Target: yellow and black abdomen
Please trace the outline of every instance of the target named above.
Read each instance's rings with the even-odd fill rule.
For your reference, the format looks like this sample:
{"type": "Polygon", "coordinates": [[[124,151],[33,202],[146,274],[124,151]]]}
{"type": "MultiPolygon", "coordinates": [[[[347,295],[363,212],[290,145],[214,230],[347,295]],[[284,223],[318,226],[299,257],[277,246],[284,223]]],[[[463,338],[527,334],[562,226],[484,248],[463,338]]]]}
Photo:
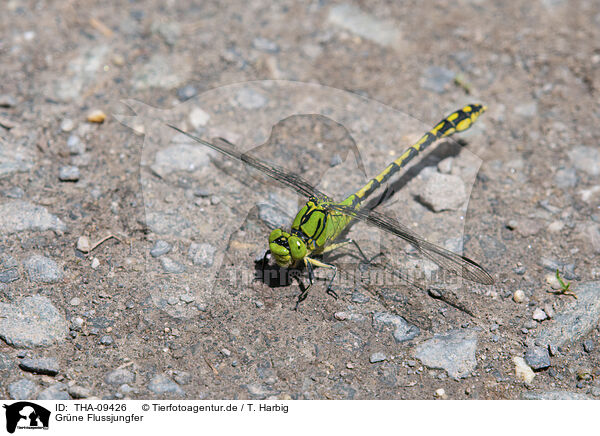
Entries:
{"type": "Polygon", "coordinates": [[[407,164],[420,152],[437,140],[451,135],[456,132],[467,130],[487,108],[480,104],[470,104],[452,113],[441,121],[432,129],[426,133],[414,144],[406,149],[396,160],[391,163],[380,173],[354,194],[347,199],[352,201],[352,205],[357,205],[370,195],[403,167],[407,164]]]}

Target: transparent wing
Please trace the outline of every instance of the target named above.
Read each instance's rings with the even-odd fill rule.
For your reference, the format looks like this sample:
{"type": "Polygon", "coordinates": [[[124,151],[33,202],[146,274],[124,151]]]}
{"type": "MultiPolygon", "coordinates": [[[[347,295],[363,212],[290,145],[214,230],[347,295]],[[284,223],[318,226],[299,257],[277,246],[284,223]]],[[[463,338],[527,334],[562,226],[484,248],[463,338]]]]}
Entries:
{"type": "Polygon", "coordinates": [[[401,238],[412,245],[425,257],[431,260],[443,268],[466,279],[479,283],[489,285],[493,284],[494,280],[480,265],[466,257],[457,254],[433,244],[425,240],[393,218],[381,213],[375,211],[357,210],[349,206],[332,203],[329,208],[343,213],[401,238]]]}
{"type": "Polygon", "coordinates": [[[194,140],[235,160],[240,161],[260,171],[274,180],[292,189],[302,196],[309,197],[314,196],[321,200],[331,200],[327,195],[317,189],[300,176],[281,167],[263,162],[249,153],[241,153],[234,148],[233,144],[222,138],[218,138],[219,145],[204,140],[180,129],[170,124],[166,125],[194,140]]]}

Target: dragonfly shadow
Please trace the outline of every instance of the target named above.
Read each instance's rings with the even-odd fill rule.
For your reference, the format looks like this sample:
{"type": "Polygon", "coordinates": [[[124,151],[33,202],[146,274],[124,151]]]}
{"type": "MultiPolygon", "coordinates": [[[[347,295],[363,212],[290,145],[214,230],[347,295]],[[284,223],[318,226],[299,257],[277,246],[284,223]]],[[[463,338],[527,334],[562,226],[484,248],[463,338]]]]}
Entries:
{"type": "Polygon", "coordinates": [[[433,150],[412,166],[393,182],[387,185],[382,192],[367,203],[365,208],[369,210],[373,209],[392,198],[396,192],[398,192],[422,171],[427,167],[435,166],[441,161],[449,157],[454,157],[458,156],[462,148],[467,143],[462,139],[447,139],[436,146],[433,150]]]}
{"type": "Polygon", "coordinates": [[[274,262],[269,262],[269,259],[263,258],[264,259],[255,260],[255,281],[259,281],[262,282],[271,288],[285,287],[291,285],[295,279],[299,283],[301,279],[305,274],[305,268],[287,268],[281,267],[274,262]]]}

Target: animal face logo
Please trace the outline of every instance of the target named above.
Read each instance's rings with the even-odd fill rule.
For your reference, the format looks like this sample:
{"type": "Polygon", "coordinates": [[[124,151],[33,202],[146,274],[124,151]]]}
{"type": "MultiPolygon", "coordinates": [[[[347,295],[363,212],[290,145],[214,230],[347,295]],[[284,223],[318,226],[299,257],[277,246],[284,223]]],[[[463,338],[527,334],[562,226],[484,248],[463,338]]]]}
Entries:
{"type": "Polygon", "coordinates": [[[4,405],[6,417],[6,428],[8,433],[14,433],[17,428],[22,429],[48,429],[51,412],[43,407],[31,402],[22,401],[8,405],[4,405]]]}

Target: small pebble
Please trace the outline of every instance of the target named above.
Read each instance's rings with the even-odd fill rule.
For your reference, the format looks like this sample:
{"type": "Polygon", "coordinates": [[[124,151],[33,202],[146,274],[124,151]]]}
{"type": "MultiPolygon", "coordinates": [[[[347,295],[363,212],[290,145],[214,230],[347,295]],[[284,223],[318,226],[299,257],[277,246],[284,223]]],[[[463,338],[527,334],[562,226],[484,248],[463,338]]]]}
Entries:
{"type": "Polygon", "coordinates": [[[525,293],[521,290],[516,290],[513,294],[513,300],[517,303],[521,303],[525,301],[525,293]]]}
{"type": "Polygon", "coordinates": [[[0,95],[0,107],[5,108],[10,108],[16,106],[17,103],[15,98],[11,95],[3,94],[4,95],[0,95]]]}
{"type": "Polygon", "coordinates": [[[447,396],[444,389],[442,388],[440,388],[435,391],[435,397],[438,398],[443,399],[447,399],[447,396]]]}
{"type": "Polygon", "coordinates": [[[22,370],[39,374],[44,374],[52,376],[58,374],[59,370],[59,364],[56,358],[24,358],[19,362],[19,366],[22,370]]]}
{"type": "Polygon", "coordinates": [[[179,299],[183,302],[187,304],[193,303],[195,300],[195,299],[194,295],[190,294],[183,294],[179,296],[179,299]]]}
{"type": "Polygon", "coordinates": [[[223,348],[222,350],[221,348],[221,353],[226,357],[230,357],[231,355],[231,351],[225,348],[223,348]]]}
{"type": "Polygon", "coordinates": [[[91,249],[91,244],[89,238],[85,236],[80,236],[77,241],[77,243],[76,248],[80,251],[84,253],[88,253],[91,249]]]}
{"type": "Polygon", "coordinates": [[[135,374],[127,369],[123,368],[118,368],[106,374],[104,379],[107,384],[114,385],[120,385],[128,383],[133,383],[135,379],[135,374]]]}
{"type": "Polygon", "coordinates": [[[198,92],[196,88],[192,85],[189,84],[182,87],[177,90],[177,96],[180,101],[185,101],[197,95],[198,92]]]}
{"type": "Polygon", "coordinates": [[[189,119],[191,126],[196,130],[206,125],[210,119],[210,115],[206,112],[200,108],[196,107],[190,112],[189,119]]]}
{"type": "Polygon", "coordinates": [[[59,170],[59,180],[67,182],[75,182],[79,180],[80,176],[80,172],[78,166],[62,166],[59,170]]]}
{"type": "Polygon", "coordinates": [[[68,394],[73,398],[78,399],[82,399],[87,398],[91,396],[91,393],[89,389],[76,385],[72,385],[74,386],[69,386],[67,389],[68,394]]]}
{"type": "Polygon", "coordinates": [[[359,292],[355,291],[354,291],[351,298],[351,301],[355,303],[361,304],[366,303],[369,301],[369,297],[359,292]]]}
{"type": "Polygon", "coordinates": [[[68,118],[64,118],[60,125],[60,129],[64,132],[68,132],[72,131],[75,127],[75,125],[74,121],[68,118]]]}
{"type": "Polygon", "coordinates": [[[532,318],[535,320],[540,322],[546,320],[548,317],[546,313],[542,309],[538,308],[536,308],[533,313],[532,318]]]}
{"type": "Polygon", "coordinates": [[[75,297],[71,299],[69,303],[72,306],[79,306],[81,304],[81,300],[77,297],[75,297]]]}
{"type": "Polygon", "coordinates": [[[69,154],[73,156],[78,155],[80,155],[84,153],[86,148],[84,143],[82,143],[79,137],[75,135],[70,135],[67,141],[67,147],[69,151],[69,154]]]}
{"type": "Polygon", "coordinates": [[[114,341],[113,340],[112,336],[108,335],[105,335],[101,337],[99,342],[100,342],[101,345],[109,346],[113,344],[114,341]]]}
{"type": "Polygon", "coordinates": [[[583,347],[585,352],[590,353],[594,350],[595,346],[594,341],[590,340],[585,340],[583,343],[583,347]]]}
{"type": "Polygon", "coordinates": [[[175,274],[179,274],[184,273],[186,269],[184,265],[168,257],[164,256],[160,258],[160,260],[163,269],[166,273],[175,274]]]}
{"type": "Polygon", "coordinates": [[[168,253],[171,249],[172,247],[168,242],[161,240],[157,240],[154,245],[150,251],[151,256],[156,258],[168,253]]]}
{"type": "Polygon", "coordinates": [[[370,362],[373,363],[382,362],[380,361],[385,361],[387,358],[385,354],[381,352],[377,352],[370,355],[370,362]]]}
{"type": "Polygon", "coordinates": [[[549,353],[547,348],[545,347],[532,346],[527,348],[524,358],[527,364],[534,370],[538,371],[550,367],[551,363],[549,353]]]}
{"type": "Polygon", "coordinates": [[[106,114],[103,111],[99,110],[93,110],[93,111],[89,113],[87,117],[87,121],[93,123],[103,123],[106,118],[106,114]]]}
{"type": "Polygon", "coordinates": [[[91,264],[91,268],[95,270],[96,269],[100,266],[100,262],[95,256],[92,260],[91,264]]]}
{"type": "Polygon", "coordinates": [[[163,375],[155,375],[147,385],[148,389],[156,394],[172,394],[180,396],[183,396],[185,393],[179,386],[178,384],[163,375]]]}
{"type": "Polygon", "coordinates": [[[531,368],[530,368],[522,357],[517,357],[517,356],[512,358],[515,365],[515,375],[518,380],[529,384],[534,380],[535,374],[531,368]]]}

